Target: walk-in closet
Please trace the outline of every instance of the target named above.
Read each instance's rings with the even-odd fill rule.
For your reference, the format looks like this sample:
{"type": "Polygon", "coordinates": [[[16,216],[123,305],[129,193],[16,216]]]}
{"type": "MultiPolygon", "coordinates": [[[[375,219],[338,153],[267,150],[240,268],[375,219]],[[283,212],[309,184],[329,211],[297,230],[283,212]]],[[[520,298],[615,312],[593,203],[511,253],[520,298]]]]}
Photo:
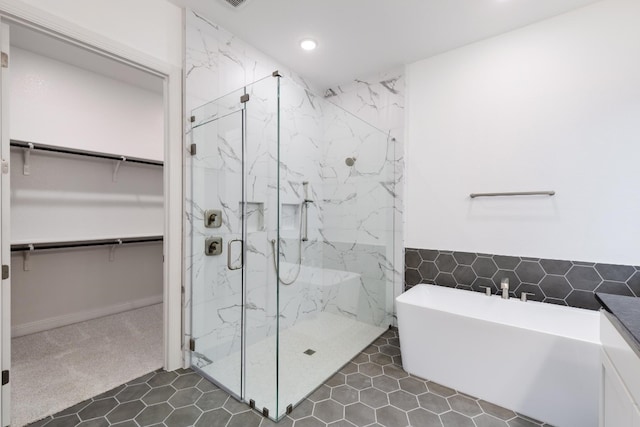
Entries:
{"type": "Polygon", "coordinates": [[[87,399],[163,366],[163,241],[164,213],[163,187],[164,111],[162,80],[149,73],[43,33],[17,25],[10,25],[9,80],[10,189],[11,293],[11,426],[19,427],[87,399]]]}

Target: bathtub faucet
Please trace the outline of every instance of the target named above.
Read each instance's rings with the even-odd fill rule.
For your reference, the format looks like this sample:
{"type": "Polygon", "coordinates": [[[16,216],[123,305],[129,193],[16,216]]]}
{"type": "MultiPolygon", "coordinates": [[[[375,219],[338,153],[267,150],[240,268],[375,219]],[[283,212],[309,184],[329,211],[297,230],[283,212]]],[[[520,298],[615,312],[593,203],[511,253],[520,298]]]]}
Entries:
{"type": "Polygon", "coordinates": [[[480,288],[484,288],[485,290],[485,295],[490,297],[491,295],[492,297],[492,291],[491,287],[487,286],[480,286],[480,288]]]}
{"type": "Polygon", "coordinates": [[[505,277],[501,281],[502,298],[505,299],[509,299],[509,279],[505,277]]]}

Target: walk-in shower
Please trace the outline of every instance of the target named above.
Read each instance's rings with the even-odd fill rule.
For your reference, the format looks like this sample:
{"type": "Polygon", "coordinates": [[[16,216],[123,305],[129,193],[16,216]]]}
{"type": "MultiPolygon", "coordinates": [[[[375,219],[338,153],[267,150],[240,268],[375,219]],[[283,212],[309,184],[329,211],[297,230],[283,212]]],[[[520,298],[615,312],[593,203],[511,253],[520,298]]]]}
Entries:
{"type": "Polygon", "coordinates": [[[388,135],[296,84],[276,73],[192,111],[191,210],[189,217],[192,223],[191,360],[194,368],[237,397],[273,419],[279,419],[386,330],[392,322],[393,303],[394,175],[394,143],[388,135]],[[357,156],[358,164],[345,166],[345,157],[357,156]],[[209,221],[211,212],[218,212],[220,221],[209,221]]]}

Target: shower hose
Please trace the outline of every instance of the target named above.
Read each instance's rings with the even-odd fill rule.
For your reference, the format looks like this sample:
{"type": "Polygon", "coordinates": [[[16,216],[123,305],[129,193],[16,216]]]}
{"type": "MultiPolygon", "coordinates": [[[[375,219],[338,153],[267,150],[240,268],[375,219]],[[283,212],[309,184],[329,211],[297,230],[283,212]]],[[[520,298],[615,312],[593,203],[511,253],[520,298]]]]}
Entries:
{"type": "Polygon", "coordinates": [[[277,254],[276,239],[271,240],[273,259],[273,263],[276,274],[280,283],[287,286],[293,284],[297,279],[300,273],[301,269],[302,247],[302,211],[305,202],[302,202],[300,206],[299,228],[298,245],[298,260],[297,265],[296,272],[294,276],[290,281],[286,281],[281,278],[278,270],[276,257],[278,256],[277,254]]]}

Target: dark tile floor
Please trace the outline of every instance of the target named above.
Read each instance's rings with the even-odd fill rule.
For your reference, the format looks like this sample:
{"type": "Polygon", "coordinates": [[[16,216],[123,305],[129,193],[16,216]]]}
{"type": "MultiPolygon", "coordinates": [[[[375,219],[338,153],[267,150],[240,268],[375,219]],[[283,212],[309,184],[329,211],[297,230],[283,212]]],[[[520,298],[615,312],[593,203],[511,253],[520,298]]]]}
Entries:
{"type": "MultiPolygon", "coordinates": [[[[305,400],[287,417],[277,424],[282,427],[345,427],[364,426],[407,427],[531,427],[548,426],[487,402],[457,392],[444,386],[409,375],[401,367],[399,342],[396,330],[390,330],[350,362],[305,400]]],[[[104,426],[137,427],[149,426],[164,427],[268,427],[276,424],[250,409],[189,369],[173,372],[153,372],[31,425],[29,427],[100,427],[104,426]]]]}

